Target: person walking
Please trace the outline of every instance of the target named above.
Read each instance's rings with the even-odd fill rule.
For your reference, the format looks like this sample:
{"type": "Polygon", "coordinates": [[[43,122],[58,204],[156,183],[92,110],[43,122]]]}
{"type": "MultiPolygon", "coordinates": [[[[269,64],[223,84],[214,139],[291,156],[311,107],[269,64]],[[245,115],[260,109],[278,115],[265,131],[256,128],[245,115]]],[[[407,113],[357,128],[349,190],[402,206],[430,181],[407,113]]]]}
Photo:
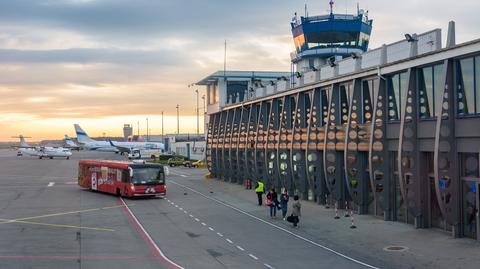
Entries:
{"type": "Polygon", "coordinates": [[[278,196],[274,188],[273,188],[267,193],[266,205],[270,207],[270,217],[272,218],[276,218],[276,213],[279,202],[278,200],[278,196]]]}
{"type": "Polygon", "coordinates": [[[262,197],[265,191],[264,184],[261,180],[262,179],[258,179],[257,183],[256,184],[255,191],[257,195],[258,199],[258,205],[260,206],[262,205],[262,201],[263,197],[262,197]]]}
{"type": "Polygon", "coordinates": [[[287,191],[286,188],[280,196],[280,207],[282,211],[282,215],[284,221],[286,218],[288,208],[289,196],[287,191]]]}
{"type": "Polygon", "coordinates": [[[301,216],[301,204],[299,200],[299,196],[297,195],[294,196],[294,201],[292,205],[293,226],[294,227],[298,228],[299,219],[301,216]]]}

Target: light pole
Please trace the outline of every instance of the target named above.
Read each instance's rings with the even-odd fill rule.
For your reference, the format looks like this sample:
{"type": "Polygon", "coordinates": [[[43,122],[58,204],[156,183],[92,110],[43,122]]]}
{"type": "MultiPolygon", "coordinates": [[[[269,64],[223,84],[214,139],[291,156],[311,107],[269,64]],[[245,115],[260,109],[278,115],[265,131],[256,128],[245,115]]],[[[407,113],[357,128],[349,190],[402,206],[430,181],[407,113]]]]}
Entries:
{"type": "Polygon", "coordinates": [[[177,134],[180,134],[179,129],[179,106],[178,103],[176,107],[177,113],[177,134]]]}
{"type": "Polygon", "coordinates": [[[197,135],[199,135],[199,93],[198,89],[195,90],[196,94],[196,108],[197,124],[197,135]]]}
{"type": "Polygon", "coordinates": [[[164,139],[164,111],[161,112],[162,118],[162,139],[164,139]]]}
{"type": "Polygon", "coordinates": [[[203,105],[203,114],[207,113],[206,112],[206,100],[205,95],[202,95],[203,105]]]}
{"type": "Polygon", "coordinates": [[[149,140],[149,123],[148,118],[146,118],[147,128],[147,138],[146,138],[148,142],[149,140]]]}

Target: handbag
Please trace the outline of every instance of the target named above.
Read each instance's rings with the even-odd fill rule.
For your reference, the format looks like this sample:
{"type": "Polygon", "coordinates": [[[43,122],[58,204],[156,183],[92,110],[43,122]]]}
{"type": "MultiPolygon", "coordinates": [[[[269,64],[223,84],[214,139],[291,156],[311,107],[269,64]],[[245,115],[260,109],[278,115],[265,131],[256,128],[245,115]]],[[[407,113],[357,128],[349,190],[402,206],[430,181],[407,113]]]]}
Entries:
{"type": "Polygon", "coordinates": [[[266,199],[265,201],[265,205],[269,206],[273,204],[273,201],[270,199],[266,199]]]}
{"type": "Polygon", "coordinates": [[[293,215],[289,215],[291,216],[288,216],[286,220],[287,220],[287,222],[293,223],[295,218],[293,215]]]}

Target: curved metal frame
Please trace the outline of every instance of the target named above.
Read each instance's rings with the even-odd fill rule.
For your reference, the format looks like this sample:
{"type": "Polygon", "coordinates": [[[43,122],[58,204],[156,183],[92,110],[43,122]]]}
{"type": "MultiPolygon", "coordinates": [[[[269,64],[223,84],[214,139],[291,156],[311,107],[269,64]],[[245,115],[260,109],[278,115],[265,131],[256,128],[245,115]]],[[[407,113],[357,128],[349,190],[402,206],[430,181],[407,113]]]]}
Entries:
{"type": "Polygon", "coordinates": [[[364,150],[360,149],[366,137],[370,137],[371,129],[371,125],[363,123],[364,114],[368,113],[369,117],[368,122],[371,121],[372,106],[364,100],[362,81],[360,78],[353,81],[353,90],[350,98],[348,120],[345,139],[344,156],[344,165],[346,181],[346,185],[353,202],[359,206],[361,215],[368,212],[368,206],[371,201],[369,190],[369,179],[366,178],[364,172],[367,167],[367,161],[368,157],[364,150]]]}
{"type": "Polygon", "coordinates": [[[295,99],[290,95],[284,97],[282,112],[280,116],[281,117],[280,124],[278,152],[277,158],[278,162],[278,170],[279,180],[282,188],[287,188],[290,195],[293,194],[291,181],[292,173],[291,161],[281,159],[282,154],[286,154],[287,158],[291,156],[290,151],[291,133],[293,122],[292,106],[296,106],[294,104],[295,99]],[[285,171],[281,171],[282,163],[287,164],[285,171]]]}
{"type": "Polygon", "coordinates": [[[398,171],[401,190],[403,198],[406,203],[408,210],[415,218],[415,227],[423,227],[421,220],[423,214],[422,205],[424,205],[424,198],[421,194],[421,189],[422,189],[419,172],[419,167],[420,163],[419,152],[417,145],[417,111],[416,74],[415,69],[409,69],[407,78],[408,84],[403,116],[401,118],[400,132],[398,150],[398,171]]]}
{"type": "Polygon", "coordinates": [[[341,124],[340,113],[340,84],[332,84],[331,90],[328,114],[328,119],[325,130],[324,162],[324,172],[328,190],[334,200],[340,202],[339,206],[343,207],[342,201],[344,198],[344,179],[342,178],[341,165],[342,156],[337,152],[336,148],[338,141],[338,131],[341,124]]]}
{"type": "Polygon", "coordinates": [[[444,61],[444,88],[442,104],[441,116],[437,116],[435,135],[434,168],[435,184],[435,189],[438,203],[442,214],[447,223],[454,226],[454,233],[458,233],[458,226],[460,222],[460,213],[458,209],[460,204],[459,198],[460,196],[460,182],[456,172],[457,168],[456,162],[457,154],[455,139],[455,116],[454,67],[454,60],[449,59],[444,61]]]}
{"type": "Polygon", "coordinates": [[[292,137],[291,160],[293,172],[292,175],[292,185],[294,189],[294,193],[299,194],[304,200],[308,200],[308,191],[306,181],[306,170],[304,157],[306,157],[306,146],[308,123],[310,115],[310,99],[309,92],[304,92],[296,94],[296,109],[294,110],[295,116],[294,123],[292,127],[292,137]]]}
{"type": "Polygon", "coordinates": [[[371,188],[373,191],[375,203],[378,201],[380,206],[384,211],[385,220],[390,220],[391,203],[389,199],[389,191],[391,187],[391,180],[388,180],[388,157],[386,133],[387,131],[387,98],[386,81],[380,76],[375,86],[376,90],[375,91],[374,104],[375,106],[371,126],[371,130],[369,150],[369,172],[371,188]]]}
{"type": "Polygon", "coordinates": [[[282,99],[276,98],[272,100],[270,112],[267,135],[267,144],[265,154],[265,160],[267,175],[267,182],[270,183],[269,187],[273,186],[279,191],[279,187],[280,185],[278,181],[279,180],[278,171],[278,143],[279,135],[280,117],[281,105],[282,99]],[[272,167],[270,169],[270,163],[272,167]]]}
{"type": "Polygon", "coordinates": [[[325,135],[324,119],[329,114],[325,115],[323,107],[326,106],[325,113],[328,113],[328,96],[327,99],[326,104],[324,104],[324,93],[326,96],[326,89],[316,88],[311,95],[313,95],[310,110],[312,114],[311,119],[309,123],[307,135],[307,147],[305,159],[306,167],[306,177],[308,181],[308,184],[312,191],[317,202],[324,205],[326,201],[325,197],[328,193],[324,176],[323,169],[324,133],[325,135]]]}

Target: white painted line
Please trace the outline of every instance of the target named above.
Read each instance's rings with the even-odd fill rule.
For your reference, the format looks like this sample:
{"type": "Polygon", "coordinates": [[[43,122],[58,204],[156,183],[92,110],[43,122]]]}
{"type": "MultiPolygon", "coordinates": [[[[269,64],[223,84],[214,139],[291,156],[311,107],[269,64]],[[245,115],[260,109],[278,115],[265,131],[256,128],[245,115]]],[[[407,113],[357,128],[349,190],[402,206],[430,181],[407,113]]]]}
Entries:
{"type": "Polygon", "coordinates": [[[73,181],[71,182],[67,182],[64,184],[69,185],[73,185],[79,183],[77,181],[73,181]]]}
{"type": "Polygon", "coordinates": [[[217,235],[221,237],[223,237],[223,234],[217,232],[217,235]]]}
{"type": "Polygon", "coordinates": [[[182,187],[191,191],[205,198],[232,209],[240,213],[250,217],[258,221],[275,228],[293,236],[299,239],[309,243],[341,257],[358,264],[368,268],[375,269],[381,269],[377,267],[358,260],[339,252],[306,238],[274,224],[264,220],[251,214],[231,205],[224,202],[215,198],[210,197],[196,190],[181,184],[174,181],[169,181],[172,183],[182,187]]]}
{"type": "Polygon", "coordinates": [[[264,266],[271,269],[273,269],[275,268],[270,265],[265,263],[264,262],[264,266]]]}
{"type": "Polygon", "coordinates": [[[206,226],[206,223],[202,222],[201,224],[204,226],[206,226]]]}
{"type": "Polygon", "coordinates": [[[173,268],[184,269],[184,268],[175,263],[169,259],[164,254],[148,233],[141,224],[136,217],[121,197],[120,200],[124,208],[129,216],[130,216],[136,227],[140,229],[142,236],[144,235],[146,240],[149,244],[149,245],[154,247],[156,254],[157,254],[162,258],[163,262],[169,265],[173,268]]]}
{"type": "Polygon", "coordinates": [[[226,241],[230,243],[231,244],[233,244],[233,241],[227,238],[226,241]]]}
{"type": "Polygon", "coordinates": [[[195,221],[199,222],[199,219],[197,218],[195,218],[195,221]]]}
{"type": "Polygon", "coordinates": [[[188,214],[188,212],[184,210],[183,212],[186,214],[188,214]]]}
{"type": "Polygon", "coordinates": [[[258,258],[252,254],[248,254],[252,259],[257,260],[258,260],[258,258]]]}
{"type": "Polygon", "coordinates": [[[190,214],[189,217],[193,218],[194,216],[190,214]]]}
{"type": "Polygon", "coordinates": [[[239,250],[244,251],[246,250],[240,246],[236,246],[239,250]]]}
{"type": "Polygon", "coordinates": [[[211,227],[208,227],[209,230],[213,231],[215,230],[211,227]]]}
{"type": "Polygon", "coordinates": [[[55,182],[49,182],[49,185],[48,183],[47,187],[51,187],[55,185],[55,182]]]}
{"type": "Polygon", "coordinates": [[[175,205],[176,208],[178,208],[178,205],[175,205]]]}
{"type": "Polygon", "coordinates": [[[180,207],[179,210],[183,210],[184,209],[180,207]]]}
{"type": "Polygon", "coordinates": [[[181,177],[186,177],[188,176],[184,175],[180,174],[181,177]]]}

